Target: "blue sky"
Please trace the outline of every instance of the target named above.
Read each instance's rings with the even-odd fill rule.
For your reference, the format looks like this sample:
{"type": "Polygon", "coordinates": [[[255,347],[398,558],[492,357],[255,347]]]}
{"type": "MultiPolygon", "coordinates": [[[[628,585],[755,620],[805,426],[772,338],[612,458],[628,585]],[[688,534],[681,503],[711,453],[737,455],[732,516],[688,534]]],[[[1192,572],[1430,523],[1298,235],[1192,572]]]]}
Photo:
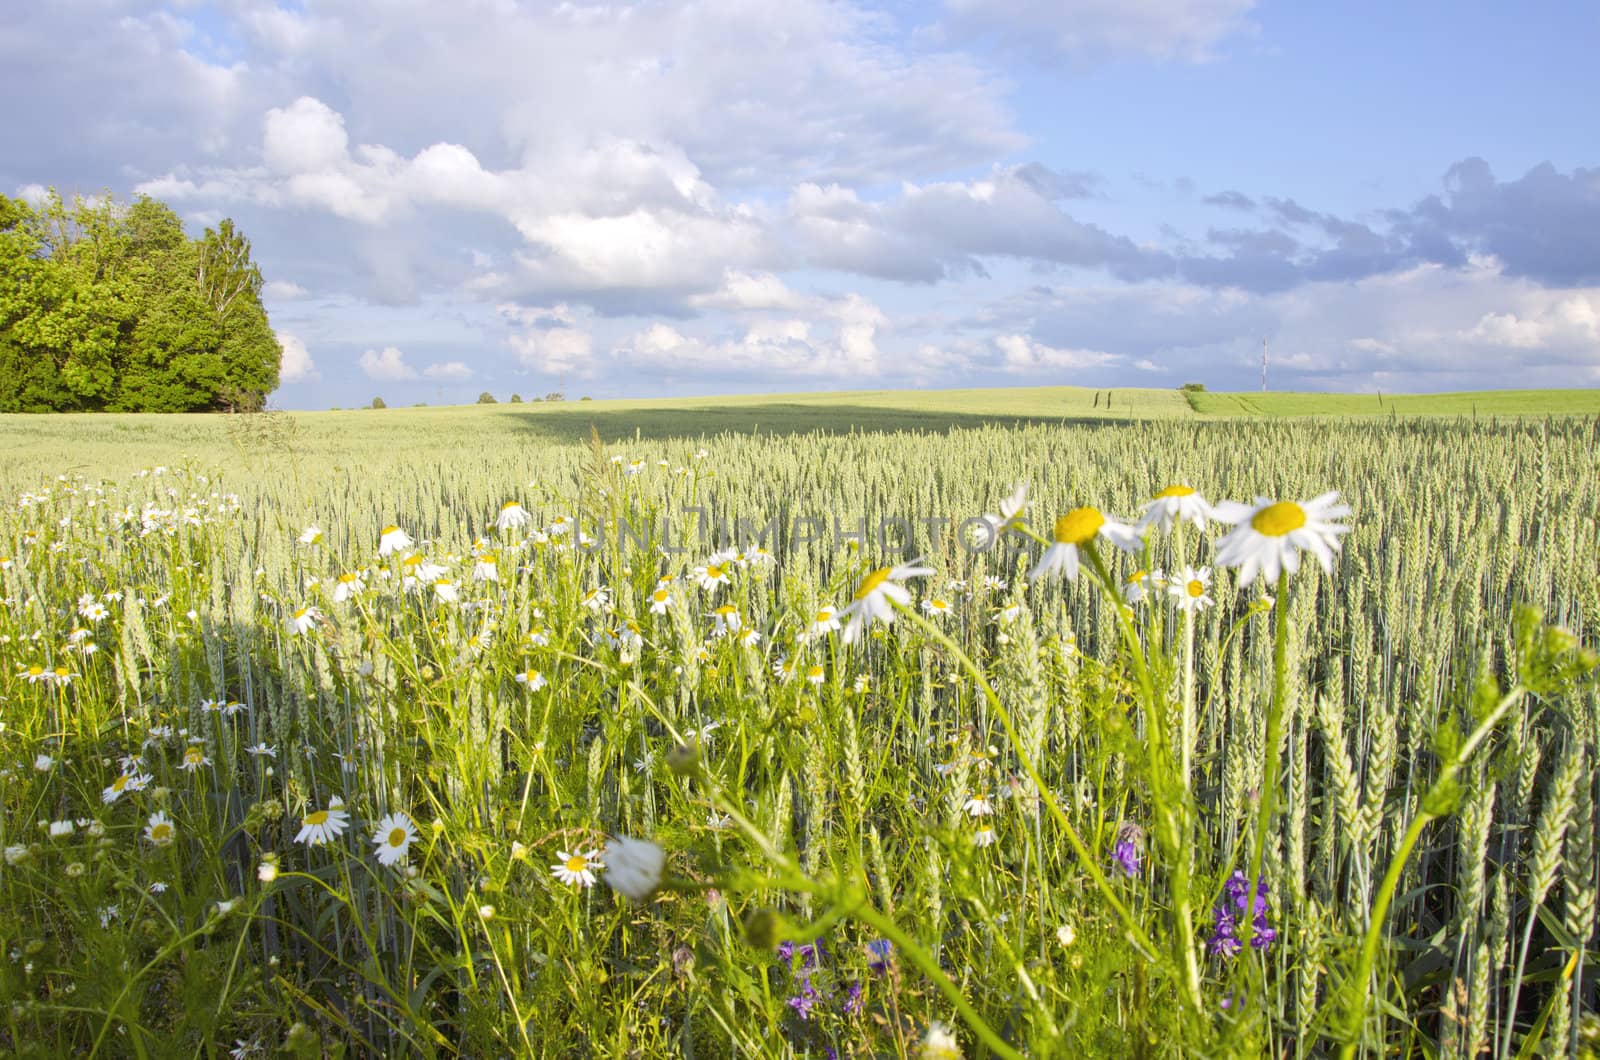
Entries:
{"type": "Polygon", "coordinates": [[[130,0],[59,0],[26,8],[0,34],[0,92],[26,104],[8,113],[0,192],[33,198],[45,188],[161,197],[196,231],[231,215],[252,239],[285,357],[279,407],[470,401],[481,391],[598,397],[964,385],[1258,386],[1260,341],[1270,342],[1273,389],[1411,390],[1600,385],[1600,157],[1585,108],[1597,97],[1600,12],[1590,3],[1253,4],[1250,0],[988,0],[866,4],[810,0],[656,0],[646,3],[346,0],[137,3],[130,0]]]}

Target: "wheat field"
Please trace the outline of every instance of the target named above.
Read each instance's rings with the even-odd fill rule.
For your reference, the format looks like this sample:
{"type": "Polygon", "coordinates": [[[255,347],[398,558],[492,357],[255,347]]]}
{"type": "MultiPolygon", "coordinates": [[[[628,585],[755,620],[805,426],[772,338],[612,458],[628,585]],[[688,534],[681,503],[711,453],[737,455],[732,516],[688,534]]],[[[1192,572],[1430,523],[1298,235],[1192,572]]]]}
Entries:
{"type": "Polygon", "coordinates": [[[0,464],[0,948],[0,1040],[20,1056],[806,1056],[1562,1056],[1595,1052],[1600,598],[1600,420],[1593,416],[1205,416],[1182,396],[1064,392],[988,404],[966,397],[731,403],[719,419],[678,403],[177,418],[7,418],[0,464]]]}

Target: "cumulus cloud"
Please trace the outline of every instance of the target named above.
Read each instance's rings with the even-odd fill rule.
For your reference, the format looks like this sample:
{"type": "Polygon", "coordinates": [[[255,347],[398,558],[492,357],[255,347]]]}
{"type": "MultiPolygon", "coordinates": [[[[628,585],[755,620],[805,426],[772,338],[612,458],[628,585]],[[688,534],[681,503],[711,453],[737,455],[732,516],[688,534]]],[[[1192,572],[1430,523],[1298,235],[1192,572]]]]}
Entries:
{"type": "Polygon", "coordinates": [[[280,382],[289,383],[320,378],[312,358],[303,341],[296,336],[280,331],[276,335],[281,351],[279,375],[280,382]]]}
{"type": "Polygon", "coordinates": [[[422,375],[426,378],[434,380],[455,381],[470,379],[474,374],[472,368],[462,361],[434,362],[423,368],[422,375]]]}
{"type": "Polygon", "coordinates": [[[1074,219],[1059,205],[1067,186],[1043,166],[996,167],[988,177],[974,181],[903,185],[900,195],[883,201],[865,201],[853,189],[802,183],[790,198],[789,215],[808,263],[889,279],[930,282],[953,275],[985,274],[984,257],[1009,257],[1063,265],[1101,268],[1124,280],[1150,279],[1174,272],[1171,255],[1074,219]]]}
{"type": "Polygon", "coordinates": [[[1056,348],[1034,341],[1026,335],[1012,334],[995,336],[994,343],[1001,355],[1000,368],[1006,372],[1030,374],[1043,370],[1064,370],[1102,368],[1119,363],[1124,359],[1117,355],[1095,350],[1056,348]]]}
{"type": "Polygon", "coordinates": [[[1600,284],[1600,168],[1577,168],[1565,175],[1545,161],[1514,181],[1498,181],[1486,161],[1473,156],[1454,164],[1444,177],[1445,193],[1428,197],[1408,211],[1390,213],[1396,230],[1420,247],[1456,246],[1496,256],[1509,275],[1529,277],[1549,285],[1600,284]]]}
{"type": "Polygon", "coordinates": [[[284,301],[306,298],[310,291],[295,282],[280,280],[267,281],[263,286],[262,291],[263,297],[269,300],[284,301]]]}
{"type": "Polygon", "coordinates": [[[405,361],[403,352],[396,347],[390,346],[380,350],[368,349],[361,354],[358,363],[361,370],[370,379],[386,381],[400,381],[413,380],[418,377],[416,370],[405,361]]]}
{"type": "MultiPolygon", "coordinates": [[[[967,326],[998,330],[1025,326],[1029,340],[1050,348],[1114,350],[1136,368],[1142,360],[1220,389],[1258,386],[1262,338],[1267,338],[1273,389],[1421,390],[1573,386],[1600,383],[1600,287],[1553,289],[1508,273],[1494,258],[1477,257],[1461,270],[1430,263],[1354,281],[1314,281],[1284,291],[1256,292],[1191,284],[1036,288],[996,303],[967,326]]],[[[1030,348],[1018,347],[1017,362],[1026,364],[1030,348]]]]}

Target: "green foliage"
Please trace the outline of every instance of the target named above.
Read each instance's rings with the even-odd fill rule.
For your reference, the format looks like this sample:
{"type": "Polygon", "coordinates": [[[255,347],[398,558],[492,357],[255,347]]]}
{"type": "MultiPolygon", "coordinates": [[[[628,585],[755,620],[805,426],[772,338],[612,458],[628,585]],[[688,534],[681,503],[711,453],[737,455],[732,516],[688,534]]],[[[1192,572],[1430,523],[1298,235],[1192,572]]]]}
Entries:
{"type": "Polygon", "coordinates": [[[476,403],[479,404],[493,404],[497,403],[497,399],[488,390],[480,393],[476,403]]]}
{"type": "Polygon", "coordinates": [[[197,241],[186,238],[179,218],[163,203],[143,197],[126,206],[107,198],[66,203],[55,194],[39,208],[0,195],[0,412],[90,411],[180,412],[213,410],[256,411],[277,386],[281,352],[260,301],[261,275],[250,259],[249,242],[226,221],[197,241]]]}
{"type": "Polygon", "coordinates": [[[1194,382],[1191,382],[1180,385],[1179,390],[1186,393],[1198,393],[1205,392],[1207,387],[1202,383],[1194,382]]]}
{"type": "Polygon", "coordinates": [[[383,409],[387,408],[386,402],[384,400],[381,396],[375,396],[372,400],[370,408],[375,409],[383,409]]]}
{"type": "Polygon", "coordinates": [[[508,403],[515,404],[523,403],[523,400],[520,394],[514,392],[510,397],[508,403]]]}

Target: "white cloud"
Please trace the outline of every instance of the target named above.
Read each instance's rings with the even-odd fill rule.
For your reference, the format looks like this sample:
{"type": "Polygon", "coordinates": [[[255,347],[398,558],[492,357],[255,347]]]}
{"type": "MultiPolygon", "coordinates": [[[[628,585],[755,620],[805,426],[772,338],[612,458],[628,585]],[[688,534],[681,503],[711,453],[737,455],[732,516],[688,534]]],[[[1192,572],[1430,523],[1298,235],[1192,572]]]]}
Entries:
{"type": "Polygon", "coordinates": [[[274,280],[266,282],[263,286],[262,293],[263,297],[269,300],[288,301],[307,297],[309,293],[307,289],[296,283],[290,281],[274,280]]]}
{"type": "Polygon", "coordinates": [[[1084,349],[1056,348],[1034,341],[1026,335],[1012,334],[995,336],[994,343],[1002,357],[1000,368],[1010,373],[1027,374],[1055,370],[1077,370],[1103,368],[1123,361],[1120,356],[1101,351],[1084,349]]]}
{"type": "Polygon", "coordinates": [[[849,299],[839,312],[836,324],[819,334],[812,323],[798,318],[764,318],[751,323],[742,334],[719,339],[687,335],[667,323],[657,322],[625,339],[617,351],[619,366],[629,370],[647,370],[673,379],[694,378],[725,380],[807,379],[830,386],[840,381],[876,378],[884,371],[876,336],[887,320],[878,308],[863,299],[849,299]]]}
{"type": "Polygon", "coordinates": [[[281,383],[289,383],[320,378],[312,358],[303,341],[294,335],[277,331],[276,336],[281,349],[280,370],[279,378],[281,383]]]}
{"type": "Polygon", "coordinates": [[[472,368],[462,361],[433,362],[423,369],[422,375],[428,379],[454,381],[464,380],[472,378],[474,374],[472,368]]]}
{"type": "Polygon", "coordinates": [[[405,360],[402,351],[390,345],[380,351],[368,349],[361,354],[358,363],[361,370],[369,379],[388,381],[400,381],[417,379],[417,372],[405,360]]]}
{"type": "Polygon", "coordinates": [[[592,338],[587,331],[571,327],[533,328],[525,332],[511,336],[508,343],[519,356],[520,363],[530,371],[552,376],[578,375],[585,378],[594,374],[592,362],[593,347],[592,338]]]}
{"type": "Polygon", "coordinates": [[[288,175],[315,173],[347,163],[348,137],[342,116],[317,99],[305,95],[287,107],[270,109],[265,116],[262,148],[265,161],[277,173],[288,175]]]}

